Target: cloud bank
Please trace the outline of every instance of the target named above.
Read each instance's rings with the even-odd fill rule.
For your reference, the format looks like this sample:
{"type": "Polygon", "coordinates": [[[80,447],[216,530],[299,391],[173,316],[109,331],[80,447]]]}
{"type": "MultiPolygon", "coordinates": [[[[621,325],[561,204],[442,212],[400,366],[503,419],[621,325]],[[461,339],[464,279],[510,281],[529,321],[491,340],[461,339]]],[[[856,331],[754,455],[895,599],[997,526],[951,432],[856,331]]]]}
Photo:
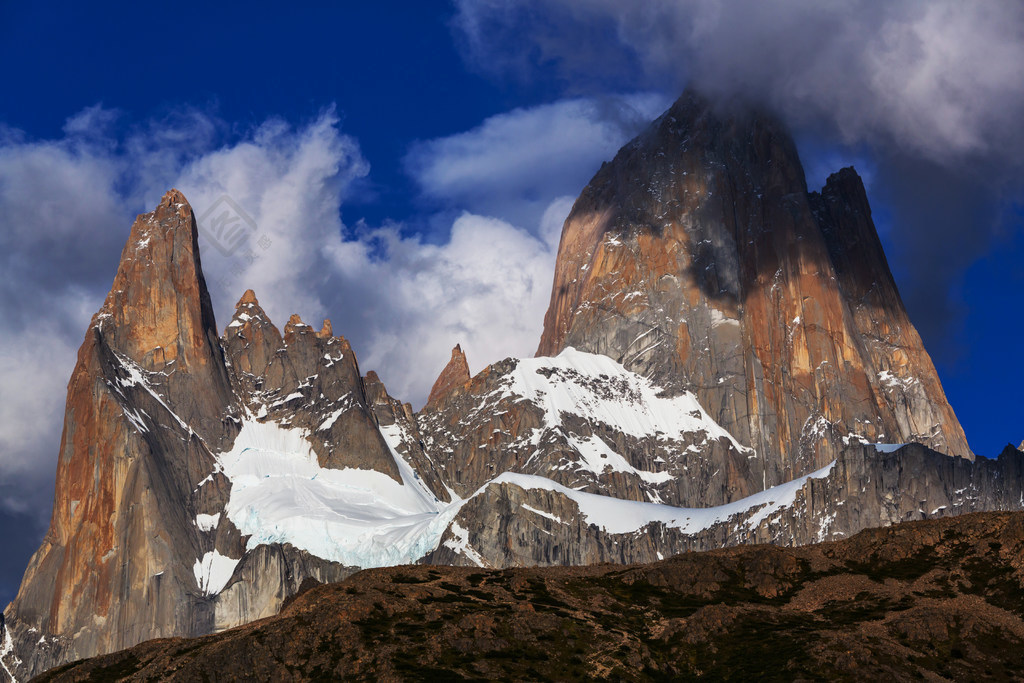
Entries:
{"type": "Polygon", "coordinates": [[[675,91],[692,82],[707,91],[752,98],[772,104],[792,121],[824,121],[836,127],[847,141],[881,138],[936,158],[968,153],[1015,155],[1021,151],[1020,113],[1024,110],[1024,4],[994,0],[917,2],[913,0],[827,2],[800,0],[767,3],[756,0],[647,0],[625,3],[614,0],[527,0],[514,4],[499,0],[457,0],[456,26],[469,61],[485,70],[526,75],[538,68],[554,68],[566,82],[640,78],[675,91]]]}

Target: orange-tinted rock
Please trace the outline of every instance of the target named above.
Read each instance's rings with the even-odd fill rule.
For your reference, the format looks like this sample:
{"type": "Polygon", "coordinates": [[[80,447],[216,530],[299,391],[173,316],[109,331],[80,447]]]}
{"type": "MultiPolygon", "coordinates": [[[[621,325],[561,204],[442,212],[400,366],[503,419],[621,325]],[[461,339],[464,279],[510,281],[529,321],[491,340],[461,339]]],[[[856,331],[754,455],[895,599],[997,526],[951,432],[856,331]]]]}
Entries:
{"type": "Polygon", "coordinates": [[[435,404],[457,387],[467,384],[471,378],[466,357],[459,344],[453,348],[450,360],[435,382],[430,392],[427,403],[428,407],[435,404]]]}
{"type": "Polygon", "coordinates": [[[193,519],[208,505],[223,504],[220,479],[200,494],[195,484],[215,470],[210,449],[229,444],[238,430],[232,419],[237,412],[200,264],[195,218],[181,193],[169,191],[154,212],[139,216],[132,227],[111,291],[87,332],[69,385],[51,525],[42,547],[35,553],[11,610],[21,630],[35,629],[30,650],[21,649],[25,672],[37,672],[46,665],[92,653],[108,651],[158,635],[205,632],[211,628],[209,605],[197,590],[192,568],[195,559],[211,549],[238,556],[242,540],[228,523],[216,534],[200,537],[193,519]]]}
{"type": "Polygon", "coordinates": [[[746,111],[719,110],[690,92],[597,173],[575,204],[562,231],[552,294],[537,355],[554,355],[567,346],[608,356],[665,386],[693,390],[714,419],[758,455],[747,482],[736,480],[737,492],[778,484],[826,465],[849,443],[919,441],[948,454],[972,457],[961,429],[943,394],[937,374],[903,308],[876,236],[862,187],[845,172],[843,184],[831,179],[821,199],[808,193],[795,147],[787,132],[769,117],[746,111]],[[864,287],[873,287],[871,296],[864,300],[864,287]]]}
{"type": "Polygon", "coordinates": [[[224,342],[234,382],[244,397],[248,411],[260,419],[286,423],[296,428],[306,429],[321,466],[338,469],[349,467],[378,470],[401,482],[400,473],[367,400],[356,357],[346,339],[333,336],[328,320],[319,334],[294,313],[286,325],[282,336],[253,297],[247,294],[240,301],[233,320],[226,328],[224,342]]]}

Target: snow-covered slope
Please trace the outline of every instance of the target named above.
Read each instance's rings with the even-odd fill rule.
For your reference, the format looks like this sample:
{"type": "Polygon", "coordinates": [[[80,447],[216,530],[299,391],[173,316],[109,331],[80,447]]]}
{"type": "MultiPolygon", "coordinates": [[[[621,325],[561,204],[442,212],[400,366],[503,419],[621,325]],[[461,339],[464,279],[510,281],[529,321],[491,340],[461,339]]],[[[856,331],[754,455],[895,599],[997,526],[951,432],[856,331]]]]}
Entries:
{"type": "MultiPolygon", "coordinates": [[[[333,469],[320,466],[306,430],[248,416],[230,450],[217,455],[218,467],[231,484],[230,497],[222,514],[248,538],[246,552],[261,545],[289,544],[327,561],[365,568],[414,563],[436,550],[448,530],[447,546],[472,558],[475,552],[463,541],[466,532],[454,519],[462,508],[493,486],[508,484],[524,489],[548,491],[575,504],[585,523],[610,534],[630,533],[656,522],[689,535],[726,522],[754,527],[769,515],[793,503],[798,490],[810,479],[828,477],[830,467],[729,504],[707,508],[688,508],[630,500],[576,490],[545,476],[509,471],[499,473],[463,499],[453,494],[451,503],[438,501],[398,450],[411,437],[399,423],[379,428],[401,473],[401,483],[378,471],[352,468],[333,469]]],[[[577,418],[636,436],[650,435],[672,443],[681,435],[699,433],[716,438],[732,438],[713,423],[690,395],[660,398],[655,387],[606,358],[566,350],[558,358],[521,361],[506,390],[518,399],[544,406],[547,428],[557,427],[571,408],[577,418]]],[[[632,471],[655,481],[671,474],[637,471],[595,435],[568,439],[593,470],[632,471]]],[[[209,552],[195,563],[196,582],[206,595],[216,594],[226,585],[240,559],[209,552]]],[[[205,514],[195,522],[200,528],[216,528],[220,516],[205,514]]],[[[551,511],[524,505],[521,513],[557,518],[551,511]]],[[[551,475],[559,474],[561,465],[550,465],[551,475]]],[[[477,564],[486,560],[476,555],[477,564]]]]}
{"type": "MultiPolygon", "coordinates": [[[[436,546],[451,514],[424,485],[402,458],[392,451],[402,474],[402,484],[378,471],[352,468],[332,469],[321,467],[304,430],[286,428],[276,422],[260,422],[252,418],[246,420],[231,450],[218,456],[218,462],[231,483],[231,495],[224,513],[244,535],[249,535],[247,550],[262,544],[289,543],[321,558],[351,566],[368,567],[388,566],[414,562],[436,546]]],[[[399,438],[394,427],[381,430],[389,444],[399,438]]]]}
{"type": "Polygon", "coordinates": [[[493,365],[460,389],[425,410],[417,417],[429,451],[448,473],[453,489],[465,497],[504,471],[548,477],[569,488],[628,499],[681,506],[724,504],[757,490],[732,486],[729,475],[743,472],[743,479],[758,481],[763,469],[761,458],[718,424],[690,391],[677,389],[671,392],[608,357],[567,347],[554,357],[506,360],[493,365]]]}
{"type": "Polygon", "coordinates": [[[576,418],[592,425],[604,425],[612,431],[639,439],[654,437],[660,441],[670,443],[692,442],[696,435],[701,441],[688,445],[693,452],[709,440],[725,438],[739,451],[750,452],[710,417],[690,391],[669,397],[664,395],[663,389],[644,377],[628,370],[615,360],[603,355],[582,352],[568,346],[555,357],[539,357],[519,360],[507,383],[507,391],[543,408],[545,429],[564,427],[568,418],[576,418]]]}

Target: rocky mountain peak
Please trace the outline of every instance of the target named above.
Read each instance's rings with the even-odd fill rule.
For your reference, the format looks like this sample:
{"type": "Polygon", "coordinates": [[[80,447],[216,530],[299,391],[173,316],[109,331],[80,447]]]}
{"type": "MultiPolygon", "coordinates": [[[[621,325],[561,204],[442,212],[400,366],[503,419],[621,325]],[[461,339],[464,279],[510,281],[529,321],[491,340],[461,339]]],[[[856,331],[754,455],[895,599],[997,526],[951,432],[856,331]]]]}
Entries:
{"type": "Polygon", "coordinates": [[[133,224],[111,292],[86,336],[69,386],[52,524],[7,615],[12,644],[0,665],[18,658],[21,675],[151,638],[207,633],[273,614],[307,577],[334,581],[356,568],[430,562],[482,567],[648,561],[693,549],[768,542],[788,545],[840,538],[866,526],[1020,505],[1024,455],[1011,448],[999,460],[948,458],[970,453],[929,358],[902,305],[874,227],[864,185],[851,168],[832,175],[821,192],[808,192],[795,146],[781,124],[755,111],[719,108],[690,92],[603,167],[580,196],[564,224],[539,357],[498,361],[471,378],[464,350],[455,346],[421,413],[389,394],[375,371],[362,374],[352,346],[325,321],[318,332],[294,314],[280,332],[249,289],[242,295],[222,338],[218,338],[199,258],[195,219],[183,196],[174,190],[133,224]]]}
{"type": "Polygon", "coordinates": [[[259,304],[255,292],[251,289],[247,289],[242,296],[236,305],[236,308],[241,307],[248,304],[257,305],[259,304]]]}
{"type": "Polygon", "coordinates": [[[210,353],[211,340],[216,339],[216,326],[212,305],[203,275],[198,246],[198,232],[194,215],[185,197],[176,189],[166,193],[154,211],[139,215],[131,228],[111,290],[94,320],[110,344],[150,370],[158,370],[170,362],[190,363],[210,353]]]}
{"type": "Polygon", "coordinates": [[[302,339],[308,337],[313,338],[317,336],[314,329],[310,326],[302,321],[298,314],[292,314],[284,329],[284,340],[286,345],[293,345],[297,339],[302,339]]]}
{"type": "Polygon", "coordinates": [[[471,377],[466,357],[459,343],[452,350],[451,358],[435,382],[428,397],[427,406],[435,405],[455,388],[464,385],[470,381],[471,377]]]}
{"type": "Polygon", "coordinates": [[[226,435],[220,423],[233,400],[219,342],[213,307],[202,270],[196,220],[190,205],[182,193],[174,189],[166,193],[153,211],[138,216],[131,227],[112,286],[101,308],[94,317],[94,327],[99,333],[101,345],[118,357],[136,364],[141,371],[159,374],[154,380],[159,387],[158,392],[180,406],[180,417],[214,442],[226,435]]]}
{"type": "Polygon", "coordinates": [[[726,486],[747,493],[823,467],[850,443],[921,441],[950,454],[972,457],[962,431],[941,389],[937,374],[905,312],[878,241],[862,183],[852,168],[835,173],[821,193],[807,193],[805,177],[793,140],[780,122],[757,110],[720,106],[690,92],[600,169],[577,200],[562,229],[551,299],[537,356],[555,356],[567,347],[607,356],[674,392],[692,390],[717,423],[758,454],[726,486]]]}

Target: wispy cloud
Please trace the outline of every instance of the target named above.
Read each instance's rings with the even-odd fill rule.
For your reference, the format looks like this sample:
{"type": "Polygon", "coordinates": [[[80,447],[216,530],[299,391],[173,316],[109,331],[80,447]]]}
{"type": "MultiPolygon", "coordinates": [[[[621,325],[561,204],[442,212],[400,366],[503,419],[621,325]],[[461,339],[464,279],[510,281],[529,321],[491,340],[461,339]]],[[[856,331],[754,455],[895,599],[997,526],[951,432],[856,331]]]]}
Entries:
{"type": "Polygon", "coordinates": [[[523,226],[535,226],[553,198],[560,195],[577,195],[591,175],[625,143],[667,108],[672,101],[660,94],[641,93],[587,98],[572,98],[534,107],[518,109],[489,118],[470,131],[415,144],[406,159],[406,166],[419,185],[424,196],[440,206],[454,207],[488,215],[496,215],[523,226]]]}

